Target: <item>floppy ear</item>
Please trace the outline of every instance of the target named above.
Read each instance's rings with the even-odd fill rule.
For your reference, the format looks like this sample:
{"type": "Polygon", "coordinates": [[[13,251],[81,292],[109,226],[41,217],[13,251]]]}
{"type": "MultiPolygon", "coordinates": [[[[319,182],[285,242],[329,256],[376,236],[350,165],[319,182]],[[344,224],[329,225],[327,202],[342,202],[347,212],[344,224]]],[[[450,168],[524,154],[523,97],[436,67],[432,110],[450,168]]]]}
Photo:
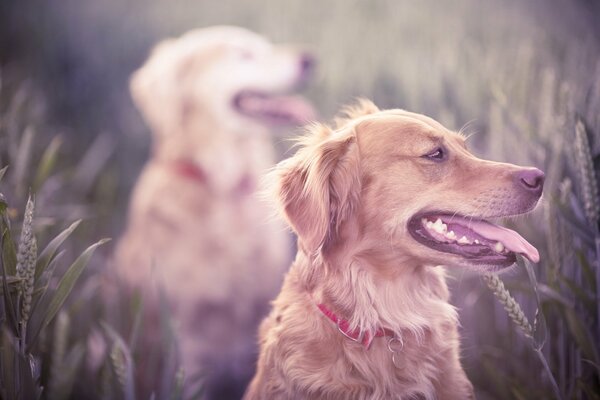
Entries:
{"type": "Polygon", "coordinates": [[[135,104],[154,133],[160,135],[168,134],[176,128],[181,119],[182,97],[182,88],[186,88],[185,77],[193,57],[191,53],[182,51],[181,45],[177,43],[178,39],[168,39],[159,43],[153,50],[145,64],[132,74],[130,81],[130,93],[135,104]]]}
{"type": "Polygon", "coordinates": [[[354,129],[343,132],[332,132],[329,127],[319,125],[314,127],[312,133],[305,138],[303,147],[291,158],[281,163],[276,170],[279,175],[278,197],[285,217],[299,237],[299,245],[310,254],[314,254],[322,249],[336,237],[341,223],[345,221],[358,204],[360,191],[359,156],[354,129]]]}

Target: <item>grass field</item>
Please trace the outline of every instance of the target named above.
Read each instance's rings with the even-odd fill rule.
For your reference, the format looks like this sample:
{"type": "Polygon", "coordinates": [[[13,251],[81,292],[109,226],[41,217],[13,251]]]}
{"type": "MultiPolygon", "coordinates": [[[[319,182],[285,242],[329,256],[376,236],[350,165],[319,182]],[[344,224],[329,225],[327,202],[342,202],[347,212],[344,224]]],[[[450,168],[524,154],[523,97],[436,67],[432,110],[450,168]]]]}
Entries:
{"type": "MultiPolygon", "coordinates": [[[[142,299],[136,295],[118,300],[120,312],[108,312],[101,290],[103,269],[113,244],[102,244],[92,258],[89,246],[105,237],[117,238],[124,225],[127,197],[148,152],[150,136],[127,95],[127,79],[156,41],[201,25],[236,24],[261,32],[277,42],[295,42],[309,47],[319,59],[318,75],[306,92],[326,119],[356,96],[372,98],[381,107],[399,107],[430,115],[450,127],[473,135],[469,141],[476,154],[495,160],[540,167],[547,175],[542,205],[531,215],[507,222],[536,245],[543,261],[533,267],[538,285],[532,286],[524,265],[501,276],[514,301],[496,286],[496,297],[481,277],[452,270],[453,302],[460,310],[464,365],[481,399],[600,399],[600,236],[599,231],[600,113],[600,5],[591,1],[490,1],[461,0],[456,2],[360,1],[178,1],[84,2],[69,0],[51,6],[41,2],[8,0],[0,5],[0,168],[8,166],[0,183],[3,270],[0,351],[0,397],[5,398],[67,398],[74,393],[110,398],[129,398],[141,392],[132,379],[136,370],[152,375],[159,367],[139,366],[142,299]],[[531,339],[523,334],[524,321],[515,306],[519,304],[531,327],[531,339]],[[35,209],[29,214],[26,206],[30,195],[35,198],[35,209]],[[72,231],[67,228],[81,218],[82,222],[72,231]]],[[[177,341],[164,317],[164,345],[155,355],[169,360],[154,388],[156,398],[179,397],[182,375],[174,355],[177,341]]],[[[286,143],[277,143],[284,157],[286,143]]]]}

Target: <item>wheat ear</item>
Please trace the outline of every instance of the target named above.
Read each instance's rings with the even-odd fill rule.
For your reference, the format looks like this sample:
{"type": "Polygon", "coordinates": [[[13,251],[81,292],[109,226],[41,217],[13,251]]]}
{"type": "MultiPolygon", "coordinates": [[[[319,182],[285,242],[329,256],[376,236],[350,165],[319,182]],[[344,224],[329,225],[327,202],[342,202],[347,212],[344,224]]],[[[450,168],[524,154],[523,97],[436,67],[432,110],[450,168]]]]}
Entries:
{"type": "Polygon", "coordinates": [[[22,300],[22,311],[21,318],[23,323],[27,322],[30,316],[34,283],[35,270],[37,255],[37,245],[33,230],[33,217],[35,204],[34,200],[30,196],[27,201],[19,244],[17,258],[17,276],[23,279],[21,288],[22,300]]]}
{"type": "Polygon", "coordinates": [[[526,337],[531,338],[533,337],[533,329],[518,303],[512,296],[498,276],[494,274],[485,274],[483,277],[487,285],[504,307],[512,321],[522,330],[526,337]]]}
{"type": "Polygon", "coordinates": [[[574,153],[574,159],[577,169],[580,182],[579,182],[585,213],[592,227],[596,228],[600,212],[600,202],[598,194],[598,189],[592,156],[585,125],[579,117],[576,122],[575,130],[574,153]]]}

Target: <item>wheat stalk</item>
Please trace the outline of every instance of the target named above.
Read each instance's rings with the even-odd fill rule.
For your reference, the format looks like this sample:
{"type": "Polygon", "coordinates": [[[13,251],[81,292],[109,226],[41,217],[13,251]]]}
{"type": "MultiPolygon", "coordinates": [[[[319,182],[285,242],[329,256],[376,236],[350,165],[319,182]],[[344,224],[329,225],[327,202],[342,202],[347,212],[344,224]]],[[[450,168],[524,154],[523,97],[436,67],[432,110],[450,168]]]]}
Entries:
{"type": "Polygon", "coordinates": [[[127,374],[125,362],[125,358],[124,351],[118,343],[115,343],[112,348],[110,355],[110,359],[112,367],[122,392],[125,393],[126,389],[127,374]]]}
{"type": "Polygon", "coordinates": [[[23,279],[20,291],[22,296],[22,308],[21,321],[24,326],[29,319],[31,310],[32,298],[34,286],[35,269],[37,256],[37,245],[33,230],[33,215],[35,206],[35,202],[30,196],[27,202],[24,215],[24,219],[18,248],[17,261],[17,277],[23,279]]]}
{"type": "Polygon", "coordinates": [[[588,139],[585,125],[581,119],[577,118],[575,129],[574,152],[574,157],[580,181],[580,188],[586,216],[592,227],[597,230],[598,219],[600,214],[600,202],[598,194],[598,189],[591,151],[588,139]]]}
{"type": "Polygon", "coordinates": [[[483,277],[487,285],[504,307],[512,321],[522,330],[526,337],[531,338],[533,337],[533,329],[532,327],[517,301],[511,295],[497,275],[493,274],[485,274],[483,277]]]}
{"type": "MultiPolygon", "coordinates": [[[[532,335],[537,328],[538,313],[541,311],[537,308],[534,323],[537,326],[532,327],[519,304],[505,287],[504,284],[497,275],[487,273],[483,277],[487,285],[504,307],[512,321],[519,327],[527,338],[531,339],[530,343],[534,344],[533,349],[540,360],[544,368],[552,386],[556,399],[563,400],[563,397],[548,363],[544,355],[541,350],[541,346],[535,346],[535,340],[532,335]]],[[[535,280],[533,280],[531,285],[535,285],[535,280]]],[[[538,304],[539,307],[539,299],[538,304]]]]}

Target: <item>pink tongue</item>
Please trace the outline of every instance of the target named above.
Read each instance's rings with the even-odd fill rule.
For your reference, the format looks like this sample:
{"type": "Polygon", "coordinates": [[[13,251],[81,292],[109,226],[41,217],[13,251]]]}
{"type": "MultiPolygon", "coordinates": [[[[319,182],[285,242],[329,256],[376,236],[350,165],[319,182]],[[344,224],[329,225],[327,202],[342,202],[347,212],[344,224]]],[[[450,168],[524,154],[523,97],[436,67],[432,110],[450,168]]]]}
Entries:
{"type": "Polygon", "coordinates": [[[483,221],[473,221],[469,223],[469,228],[473,230],[485,238],[494,241],[499,241],[510,251],[524,255],[531,261],[535,263],[539,263],[539,251],[516,232],[506,228],[483,221]]]}
{"type": "Polygon", "coordinates": [[[254,114],[260,114],[285,115],[292,123],[301,124],[316,120],[316,113],[312,105],[301,96],[269,95],[271,96],[248,96],[243,99],[242,104],[243,108],[247,111],[254,114]]]}

